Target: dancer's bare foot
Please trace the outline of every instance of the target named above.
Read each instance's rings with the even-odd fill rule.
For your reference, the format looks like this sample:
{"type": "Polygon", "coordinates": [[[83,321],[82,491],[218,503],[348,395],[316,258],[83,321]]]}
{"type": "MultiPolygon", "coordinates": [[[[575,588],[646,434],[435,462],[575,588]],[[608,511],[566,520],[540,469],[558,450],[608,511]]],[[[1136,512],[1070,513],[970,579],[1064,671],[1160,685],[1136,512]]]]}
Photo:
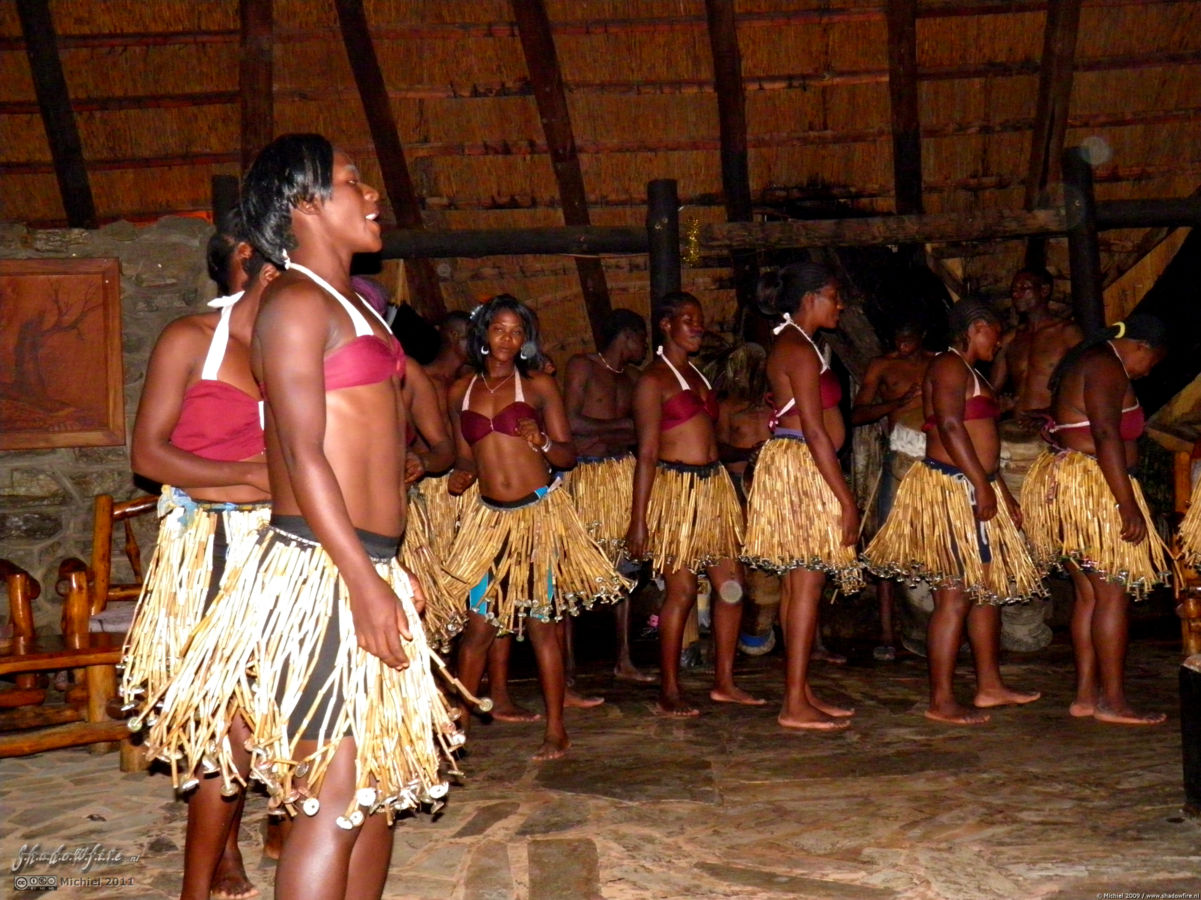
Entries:
{"type": "Polygon", "coordinates": [[[219,861],[210,886],[210,897],[219,900],[245,900],[259,895],[259,891],[249,880],[246,874],[240,852],[232,854],[226,851],[219,861]]]}
{"type": "Polygon", "coordinates": [[[730,687],[722,689],[716,688],[712,689],[709,694],[711,701],[723,703],[732,703],[751,706],[760,706],[765,705],[767,700],[753,696],[739,688],[731,685],[730,687]]]}
{"type": "Polygon", "coordinates": [[[1096,709],[1095,701],[1078,699],[1069,706],[1069,713],[1072,717],[1083,718],[1090,718],[1094,716],[1096,709]]]}
{"type": "Polygon", "coordinates": [[[800,730],[827,731],[840,731],[849,727],[850,721],[846,718],[835,718],[814,707],[807,710],[790,711],[782,710],[777,719],[778,724],[786,728],[800,730]]]}
{"type": "Polygon", "coordinates": [[[1093,717],[1098,721],[1109,724],[1116,724],[1140,726],[1151,726],[1163,723],[1166,719],[1166,713],[1137,713],[1127,704],[1117,708],[1109,707],[1098,701],[1093,717]]]}
{"type": "Polygon", "coordinates": [[[523,723],[535,722],[541,720],[541,713],[519,706],[511,701],[499,704],[494,701],[494,705],[490,713],[491,717],[496,721],[523,723]]]}
{"type": "Polygon", "coordinates": [[[604,704],[606,698],[599,696],[586,696],[579,693],[571,688],[566,688],[564,698],[564,707],[569,708],[588,709],[604,704]]]}
{"type": "Polygon", "coordinates": [[[854,716],[855,712],[854,708],[843,708],[820,700],[813,692],[810,686],[806,684],[806,698],[809,704],[828,716],[835,718],[848,718],[854,716]]]}
{"type": "Polygon", "coordinates": [[[559,759],[565,756],[571,741],[564,735],[560,737],[547,736],[539,748],[531,758],[535,761],[545,761],[559,759]]]}
{"type": "Polygon", "coordinates": [[[631,663],[625,662],[615,666],[614,673],[615,679],[620,682],[627,682],[644,684],[657,682],[658,677],[640,670],[631,663]]]}
{"type": "Polygon", "coordinates": [[[846,657],[840,654],[835,653],[822,646],[815,646],[810,653],[810,659],[821,661],[834,665],[845,665],[847,661],[846,657]]]}
{"type": "Polygon", "coordinates": [[[1028,692],[1012,690],[1007,688],[996,689],[976,692],[973,703],[978,708],[989,708],[1010,705],[1021,705],[1033,702],[1041,698],[1041,692],[1028,692]]]}
{"type": "Polygon", "coordinates": [[[962,725],[980,725],[986,723],[990,720],[990,714],[981,710],[964,707],[953,702],[936,706],[932,705],[923,712],[927,719],[947,724],[962,725]]]}
{"type": "Polygon", "coordinates": [[[700,710],[689,703],[679,694],[671,695],[661,694],[656,703],[651,709],[656,716],[679,718],[689,718],[699,716],[700,710]]]}

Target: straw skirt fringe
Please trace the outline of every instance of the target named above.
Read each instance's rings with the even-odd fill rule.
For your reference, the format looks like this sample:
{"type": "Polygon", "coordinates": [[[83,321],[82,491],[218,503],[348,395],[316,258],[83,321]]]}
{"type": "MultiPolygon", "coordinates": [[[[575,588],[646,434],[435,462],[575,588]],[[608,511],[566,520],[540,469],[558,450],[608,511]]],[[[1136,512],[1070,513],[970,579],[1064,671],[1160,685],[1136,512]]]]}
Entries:
{"type": "Polygon", "coordinates": [[[212,583],[214,538],[222,519],[227,547],[235,548],[253,536],[257,529],[267,522],[270,512],[269,504],[233,507],[229,504],[197,503],[178,489],[164,485],[159,502],[159,531],[123,650],[123,674],[120,694],[128,704],[158,693],[177,666],[186,641],[203,614],[212,583]]]}
{"type": "Polygon", "coordinates": [[[862,589],[864,582],[855,547],[841,545],[841,505],[815,464],[809,446],[802,440],[777,436],[766,442],[759,453],[748,501],[746,533],[741,558],[747,564],[781,574],[797,567],[830,573],[842,593],[853,593],[862,589]]]}
{"type": "Polygon", "coordinates": [[[495,507],[480,499],[464,511],[453,550],[444,564],[451,575],[468,585],[477,585],[486,577],[490,580],[483,598],[487,619],[503,633],[513,633],[522,639],[527,616],[542,621],[557,621],[596,604],[620,601],[631,584],[617,573],[595,542],[588,535],[565,491],[552,489],[542,497],[515,508],[495,507]]]}
{"type": "Polygon", "coordinates": [[[1181,562],[1185,565],[1195,568],[1201,569],[1201,478],[1193,488],[1187,511],[1180,526],[1179,533],[1180,544],[1182,553],[1181,562]]]}
{"type": "Polygon", "coordinates": [[[1154,527],[1151,514],[1138,481],[1131,476],[1134,497],[1146,523],[1146,537],[1136,545],[1121,539],[1121,521],[1112,494],[1096,459],[1078,451],[1064,450],[1057,452],[1045,451],[1035,462],[1027,473],[1022,492],[1025,523],[1037,564],[1045,570],[1060,566],[1066,559],[1075,562],[1081,569],[1123,586],[1135,600],[1143,600],[1154,585],[1167,582],[1171,566],[1168,549],[1154,527]]]}
{"type": "Polygon", "coordinates": [[[438,768],[461,740],[452,723],[448,706],[433,681],[425,635],[412,603],[409,579],[395,559],[375,562],[376,571],[392,586],[407,617],[413,640],[401,643],[411,665],[395,671],[357,646],[347,592],[335,566],[321,546],[266,526],[228,565],[225,588],[195,632],[180,668],[164,693],[161,713],[151,727],[146,741],[147,753],[169,762],[175,786],[187,790],[195,768],[219,772],[227,787],[242,780],[231,757],[228,734],[233,716],[241,712],[250,726],[251,777],[266,785],[273,806],[315,815],[324,775],[343,736],[355,740],[356,793],[341,818],[351,828],[367,813],[383,811],[390,821],[398,811],[439,804],[447,789],[438,768]],[[315,751],[298,760],[294,756],[306,727],[317,733],[315,751]],[[322,648],[323,671],[315,671],[322,648]]]}
{"type": "Polygon", "coordinates": [[[425,498],[415,486],[409,490],[409,497],[406,529],[399,553],[401,563],[419,585],[426,603],[423,615],[424,629],[430,645],[440,651],[448,650],[453,637],[461,631],[466,619],[465,602],[468,586],[459,582],[446,572],[435,549],[434,535],[425,498]]]}
{"type": "Polygon", "coordinates": [[[1021,602],[1046,593],[1023,536],[1015,524],[1003,499],[998,493],[996,516],[983,524],[976,520],[966,478],[937,471],[924,463],[914,464],[901,482],[891,514],[863,554],[864,564],[881,578],[928,581],[932,587],[962,587],[974,602],[993,604],[1021,602]],[[984,564],[979,545],[981,531],[991,550],[992,562],[984,564]]]}
{"type": "Polygon", "coordinates": [[[459,523],[462,508],[479,494],[476,482],[460,496],[451,495],[448,490],[450,473],[439,476],[424,476],[414,486],[423,503],[429,526],[430,546],[437,560],[445,560],[449,555],[459,523]]]}
{"type": "Polygon", "coordinates": [[[744,525],[743,513],[729,475],[720,462],[698,467],[661,462],[657,465],[647,512],[647,541],[646,558],[650,559],[657,571],[670,573],[684,567],[697,573],[723,559],[737,559],[742,544],[744,525]]]}
{"type": "Polygon", "coordinates": [[[579,461],[569,475],[568,486],[578,514],[589,534],[598,544],[612,563],[616,565],[623,555],[631,511],[635,462],[633,453],[614,457],[579,461]]]}

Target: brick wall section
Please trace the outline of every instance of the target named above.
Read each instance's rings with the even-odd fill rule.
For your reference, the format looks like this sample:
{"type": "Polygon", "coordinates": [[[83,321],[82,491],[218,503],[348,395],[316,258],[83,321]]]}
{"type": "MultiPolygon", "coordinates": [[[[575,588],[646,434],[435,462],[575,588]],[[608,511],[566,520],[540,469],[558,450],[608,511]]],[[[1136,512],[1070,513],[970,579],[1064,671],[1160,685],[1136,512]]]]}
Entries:
{"type": "MultiPolygon", "coordinates": [[[[167,217],[144,227],[121,221],[93,231],[78,229],[32,230],[22,225],[0,224],[0,258],[115,258],[120,260],[126,437],[128,443],[150,351],[165,324],[183,314],[202,311],[216,291],[207,274],[203,255],[212,226],[197,218],[167,217]]],[[[66,556],[90,557],[91,502],[94,495],[107,492],[122,500],[154,487],[136,484],[130,471],[128,446],[0,451],[0,555],[24,567],[42,582],[43,593],[34,606],[39,629],[56,629],[61,607],[53,586],[58,562],[66,556]]],[[[154,535],[142,534],[143,562],[147,562],[154,535]]],[[[114,565],[116,578],[128,573],[122,556],[114,565]]],[[[1,620],[7,622],[7,599],[1,620]]]]}

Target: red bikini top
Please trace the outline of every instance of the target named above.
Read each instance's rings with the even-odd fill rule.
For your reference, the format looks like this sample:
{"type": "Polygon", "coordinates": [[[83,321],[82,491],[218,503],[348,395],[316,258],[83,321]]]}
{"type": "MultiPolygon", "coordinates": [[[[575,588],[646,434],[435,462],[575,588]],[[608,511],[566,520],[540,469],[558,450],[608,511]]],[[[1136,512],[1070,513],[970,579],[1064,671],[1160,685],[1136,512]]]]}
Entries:
{"type": "Polygon", "coordinates": [[[465,393],[460,415],[460,425],[463,436],[469,445],[473,445],[494,432],[513,437],[519,437],[517,426],[519,420],[528,418],[537,421],[541,428],[541,417],[536,409],[524,401],[521,375],[515,371],[515,400],[490,417],[468,409],[472,389],[480,375],[474,376],[465,393]]]}
{"type": "Polygon", "coordinates": [[[325,355],[323,363],[325,390],[330,391],[382,382],[394,377],[404,379],[406,360],[402,346],[391,333],[382,317],[368,303],[368,308],[388,333],[386,338],[378,336],[356,304],[352,303],[323,278],[303,265],[289,261],[286,268],[303,273],[339,301],[353,322],[356,338],[325,355]]]}
{"type": "Polygon", "coordinates": [[[695,366],[688,363],[704,383],[708,391],[703,399],[688,383],[659,347],[656,351],[675,376],[681,388],[679,392],[662,403],[660,431],[670,430],[690,420],[700,414],[705,414],[714,422],[718,420],[719,412],[717,400],[709,382],[695,366]]]}
{"type": "Polygon", "coordinates": [[[225,461],[240,461],[259,455],[265,450],[260,400],[233,385],[217,379],[229,340],[229,321],[233,306],[240,294],[233,301],[224,305],[204,362],[200,379],[185,391],[176,423],[170,435],[170,443],[179,449],[208,460],[225,461]]]}
{"type": "MultiPolygon", "coordinates": [[[[971,420],[992,419],[999,417],[1001,410],[995,398],[982,394],[981,378],[974,368],[952,347],[950,351],[956,353],[972,373],[974,381],[974,391],[965,401],[962,419],[966,422],[971,420]]],[[[937,430],[937,421],[934,415],[926,417],[922,430],[926,432],[937,430]]]]}
{"type": "MultiPolygon", "coordinates": [[[[824,410],[836,407],[842,402],[842,388],[837,376],[832,370],[827,360],[815,343],[804,330],[791,319],[790,315],[786,313],[782,324],[773,328],[773,333],[777,335],[786,327],[790,326],[796,329],[809,343],[821,361],[821,367],[819,371],[819,389],[821,408],[824,410]]],[[[774,431],[780,419],[795,407],[795,396],[782,406],[774,410],[769,420],[769,428],[774,431]]]]}
{"type": "MultiPolygon", "coordinates": [[[[1119,437],[1124,441],[1130,441],[1137,440],[1143,433],[1145,425],[1145,413],[1137,399],[1133,406],[1122,408],[1119,426],[1119,437]]],[[[1090,420],[1086,419],[1078,422],[1053,425],[1046,430],[1052,434],[1063,430],[1092,427],[1090,420]]]]}

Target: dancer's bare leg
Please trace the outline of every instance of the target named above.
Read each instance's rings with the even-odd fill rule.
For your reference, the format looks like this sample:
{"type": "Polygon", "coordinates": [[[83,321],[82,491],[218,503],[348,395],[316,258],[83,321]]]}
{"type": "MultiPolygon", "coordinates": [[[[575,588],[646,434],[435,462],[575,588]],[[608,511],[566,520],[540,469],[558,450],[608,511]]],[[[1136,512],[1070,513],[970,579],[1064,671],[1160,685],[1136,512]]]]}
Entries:
{"type": "Polygon", "coordinates": [[[973,704],[980,709],[1006,705],[1018,705],[1032,702],[1040,698],[1040,692],[1023,692],[1010,689],[1003,682],[999,666],[1001,611],[998,605],[986,604],[973,604],[967,616],[967,631],[973,655],[977,686],[973,704]]]}
{"type": "Polygon", "coordinates": [[[712,587],[711,601],[715,660],[714,684],[709,696],[713,701],[748,705],[764,705],[767,701],[753,696],[735,685],[733,669],[742,617],[742,607],[745,594],[745,582],[740,564],[732,560],[723,560],[706,570],[712,587]]]}
{"type": "Polygon", "coordinates": [[[640,670],[632,663],[629,634],[632,601],[628,598],[624,598],[613,605],[616,635],[617,658],[614,670],[616,680],[637,683],[653,683],[657,678],[653,675],[640,670]]]}
{"type": "Polygon", "coordinates": [[[1099,688],[1096,651],[1093,645],[1093,619],[1096,608],[1096,599],[1090,579],[1073,563],[1068,563],[1066,567],[1072,582],[1074,600],[1070,626],[1076,673],[1076,696],[1069,708],[1070,715],[1077,717],[1091,717],[1095,714],[1099,688]]]}
{"type": "MultiPolygon", "coordinates": [[[[220,777],[200,775],[199,785],[188,799],[188,815],[184,857],[184,873],[181,900],[207,900],[211,897],[232,900],[257,896],[259,892],[248,880],[238,844],[238,832],[246,791],[240,788],[232,798],[221,795],[223,783],[220,777]]],[[[250,731],[239,715],[231,725],[229,738],[234,761],[240,773],[245,777],[249,768],[249,755],[244,745],[250,731]]]]}
{"type": "Polygon", "coordinates": [[[575,616],[568,616],[556,624],[556,635],[562,651],[565,676],[565,685],[564,706],[568,708],[591,708],[601,705],[605,702],[605,698],[601,696],[590,696],[581,694],[574,689],[574,673],[575,669],[573,639],[575,616]]]}
{"type": "Polygon", "coordinates": [[[539,678],[546,709],[546,724],[543,744],[533,756],[534,760],[548,760],[562,757],[570,745],[563,718],[565,687],[562,646],[559,639],[557,623],[539,621],[530,617],[525,625],[535,654],[539,678]]]}
{"type": "MultiPolygon", "coordinates": [[[[490,664],[491,648],[497,642],[497,628],[482,615],[469,610],[466,624],[460,636],[457,654],[457,664],[458,676],[469,692],[473,694],[477,694],[485,668],[490,664]]],[[[471,709],[464,702],[460,701],[461,722],[464,732],[468,730],[471,709]]],[[[490,690],[495,692],[497,684],[490,684],[490,690]]],[[[507,690],[506,678],[500,682],[506,686],[502,690],[507,690]]],[[[495,717],[495,696],[493,696],[494,707],[493,716],[495,717]]]]}
{"type": "Polygon", "coordinates": [[[698,585],[697,576],[685,567],[663,575],[666,589],[659,615],[660,660],[660,691],[656,711],[660,715],[680,717],[691,717],[699,715],[699,711],[684,698],[678,681],[684,629],[689,615],[696,602],[698,585]]]}
{"type": "Polygon", "coordinates": [[[513,640],[513,634],[496,635],[488,649],[487,658],[487,667],[489,686],[489,695],[493,702],[492,716],[496,721],[513,722],[533,722],[541,719],[541,715],[537,712],[518,705],[513,701],[509,692],[509,666],[513,640]]]}
{"type": "MultiPolygon", "coordinates": [[[[296,818],[280,858],[276,876],[275,893],[277,900],[327,900],[331,898],[352,898],[356,900],[378,900],[383,890],[392,848],[391,832],[382,821],[383,815],[369,816],[369,822],[358,828],[344,829],[335,824],[355,795],[355,743],[347,737],[340,742],[328,768],[319,794],[320,810],[313,816],[301,814],[296,818]]],[[[296,757],[301,758],[317,749],[314,741],[300,741],[296,757]]]]}
{"type": "Polygon", "coordinates": [[[930,719],[951,724],[972,725],[983,724],[991,718],[988,713],[960,705],[954,697],[953,682],[956,659],[962,639],[964,622],[968,615],[970,601],[961,587],[942,587],[934,591],[934,609],[928,624],[927,643],[930,701],[924,716],[930,719]]]}
{"type": "Polygon", "coordinates": [[[836,717],[826,712],[813,702],[812,693],[807,684],[811,650],[816,632],[818,604],[825,581],[825,573],[799,568],[786,572],[783,576],[781,591],[780,618],[786,653],[784,702],[777,720],[780,725],[789,728],[827,731],[845,729],[849,724],[845,717],[836,717]]]}
{"type": "Polygon", "coordinates": [[[1121,585],[1110,583],[1096,575],[1088,574],[1097,601],[1093,617],[1092,641],[1096,652],[1100,689],[1094,717],[1098,721],[1113,724],[1136,725],[1156,725],[1166,720],[1164,713],[1145,713],[1134,711],[1126,697],[1124,687],[1125,665],[1128,643],[1128,611],[1130,598],[1121,585]]]}

